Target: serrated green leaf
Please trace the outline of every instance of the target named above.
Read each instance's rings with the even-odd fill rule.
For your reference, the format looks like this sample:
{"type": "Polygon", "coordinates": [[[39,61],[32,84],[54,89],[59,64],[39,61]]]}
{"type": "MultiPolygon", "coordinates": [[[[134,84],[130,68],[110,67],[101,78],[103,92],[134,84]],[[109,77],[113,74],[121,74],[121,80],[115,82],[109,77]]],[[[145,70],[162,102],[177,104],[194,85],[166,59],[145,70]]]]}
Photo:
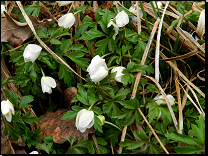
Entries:
{"type": "Polygon", "coordinates": [[[67,52],[69,49],[69,47],[72,43],[71,39],[64,39],[61,44],[60,48],[62,52],[63,53],[67,52]]]}
{"type": "Polygon", "coordinates": [[[194,148],[196,147],[175,147],[175,152],[178,154],[195,154],[201,150],[194,148]]]}
{"type": "Polygon", "coordinates": [[[50,40],[50,43],[53,44],[58,45],[62,44],[58,39],[54,38],[50,40]]]}
{"type": "Polygon", "coordinates": [[[132,105],[132,101],[130,100],[125,100],[121,101],[116,101],[126,108],[131,109],[135,109],[134,105],[132,105]]]}
{"type": "Polygon", "coordinates": [[[192,145],[198,145],[198,144],[192,137],[184,135],[178,134],[177,136],[175,133],[171,133],[169,134],[165,134],[166,137],[175,141],[176,142],[181,142],[192,145]]]}
{"type": "Polygon", "coordinates": [[[99,118],[94,114],[94,128],[100,132],[103,133],[102,127],[101,124],[102,124],[99,118]]]}
{"type": "Polygon", "coordinates": [[[40,28],[41,29],[36,29],[36,32],[39,38],[49,38],[46,34],[44,30],[40,28]]]}
{"type": "Polygon", "coordinates": [[[19,99],[18,96],[15,92],[10,92],[12,91],[6,90],[4,88],[4,92],[8,95],[9,99],[13,105],[14,104],[17,108],[18,106],[19,99]]]}
{"type": "Polygon", "coordinates": [[[71,35],[68,33],[69,29],[70,28],[68,28],[63,31],[64,27],[61,27],[55,31],[52,36],[52,39],[56,38],[67,35],[71,35]]]}
{"type": "Polygon", "coordinates": [[[23,106],[33,101],[34,99],[35,98],[31,95],[27,95],[29,96],[25,96],[21,98],[19,105],[19,109],[21,109],[25,107],[23,106]]]}
{"type": "Polygon", "coordinates": [[[65,120],[65,119],[69,120],[75,117],[76,116],[78,112],[76,111],[68,111],[59,119],[61,120],[65,120]]]}

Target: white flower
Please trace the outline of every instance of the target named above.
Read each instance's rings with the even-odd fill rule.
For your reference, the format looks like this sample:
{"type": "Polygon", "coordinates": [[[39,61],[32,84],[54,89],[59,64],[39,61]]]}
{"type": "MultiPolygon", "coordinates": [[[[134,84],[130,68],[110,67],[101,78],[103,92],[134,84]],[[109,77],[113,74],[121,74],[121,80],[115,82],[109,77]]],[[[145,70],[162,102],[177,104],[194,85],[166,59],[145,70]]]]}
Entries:
{"type": "Polygon", "coordinates": [[[107,26],[108,27],[110,27],[112,25],[114,26],[115,34],[113,36],[114,41],[115,39],[115,38],[118,33],[119,27],[122,27],[129,23],[129,18],[127,13],[123,10],[121,12],[117,14],[117,16],[113,19],[110,20],[107,26]],[[116,23],[113,22],[115,19],[116,23]]]}
{"type": "Polygon", "coordinates": [[[118,27],[122,27],[129,23],[129,18],[127,13],[123,10],[120,12],[119,12],[115,18],[116,20],[116,24],[118,27]]]}
{"type": "Polygon", "coordinates": [[[14,112],[14,108],[11,102],[7,99],[7,100],[2,101],[1,104],[1,109],[2,115],[4,115],[7,121],[10,122],[11,122],[12,118],[12,113],[14,116],[15,110],[14,112]]]}
{"type": "Polygon", "coordinates": [[[43,48],[38,45],[34,44],[28,44],[25,49],[23,53],[23,55],[25,63],[31,61],[33,62],[37,59],[41,52],[42,49],[43,48]]]}
{"type": "Polygon", "coordinates": [[[91,62],[87,69],[87,73],[88,71],[90,75],[94,74],[97,69],[101,66],[105,66],[103,67],[107,68],[107,66],[105,62],[105,59],[103,59],[98,55],[96,55],[91,61],[91,62]]]}
{"type": "MultiPolygon", "coordinates": [[[[137,15],[136,4],[135,4],[133,8],[132,5],[129,9],[129,11],[137,15]],[[134,9],[134,7],[135,7],[135,8],[134,9]]],[[[141,19],[143,17],[143,13],[140,7],[139,8],[139,12],[141,19]]],[[[135,16],[132,18],[133,22],[137,23],[137,17],[135,16]]]]}
{"type": "Polygon", "coordinates": [[[115,79],[117,82],[121,82],[122,76],[125,74],[122,73],[123,69],[127,69],[125,67],[119,66],[118,67],[114,67],[111,71],[111,73],[116,72],[117,72],[116,77],[115,75],[115,79]]]}
{"type": "MultiPolygon", "coordinates": [[[[162,3],[158,1],[157,4],[157,5],[160,10],[163,6],[163,4],[162,3]]],[[[154,0],[153,3],[154,7],[156,7],[156,2],[154,0]]]]}
{"type": "Polygon", "coordinates": [[[67,14],[63,16],[58,19],[58,24],[60,27],[69,28],[70,29],[74,23],[75,22],[75,18],[73,14],[74,13],[67,13],[67,14]]]}
{"type": "Polygon", "coordinates": [[[65,6],[73,2],[74,1],[56,1],[59,5],[60,6],[65,6]]]}
{"type": "MultiPolygon", "coordinates": [[[[158,96],[157,96],[153,99],[157,101],[155,101],[157,104],[157,105],[164,104],[166,104],[166,102],[162,95],[158,96]],[[157,99],[158,99],[159,100],[157,100],[157,99]]],[[[171,105],[175,104],[174,97],[171,95],[167,95],[167,97],[171,105]]]]}
{"type": "Polygon", "coordinates": [[[91,80],[96,83],[102,80],[108,75],[108,71],[106,67],[102,66],[100,66],[95,72],[94,74],[90,75],[91,80]]]}
{"type": "Polygon", "coordinates": [[[55,88],[56,87],[56,83],[54,79],[50,77],[46,76],[43,76],[41,79],[41,85],[43,93],[48,92],[50,95],[52,93],[52,89],[50,88],[55,88]]]}
{"type": "Polygon", "coordinates": [[[76,129],[83,133],[85,132],[87,128],[91,128],[94,124],[94,113],[95,112],[91,111],[85,109],[83,109],[79,111],[76,117],[76,121],[75,126],[78,128],[76,129]]]}
{"type": "MultiPolygon", "coordinates": [[[[158,104],[156,105],[165,104],[166,104],[166,102],[163,97],[164,96],[161,95],[157,96],[153,99],[157,101],[154,101],[158,104]]],[[[171,105],[174,105],[175,103],[174,97],[171,95],[167,95],[167,97],[171,105]]],[[[159,107],[159,118],[161,115],[161,111],[159,107]]],[[[149,108],[149,111],[153,110],[151,109],[153,108],[149,108]]]]}
{"type": "Polygon", "coordinates": [[[40,154],[36,151],[33,151],[28,154],[40,154]]]}
{"type": "Polygon", "coordinates": [[[4,15],[3,11],[7,12],[5,7],[2,3],[1,6],[1,17],[5,17],[5,13],[4,15]]]}
{"type": "Polygon", "coordinates": [[[103,126],[105,121],[105,117],[102,115],[98,115],[100,116],[96,116],[100,119],[101,123],[101,126],[103,126]]]}

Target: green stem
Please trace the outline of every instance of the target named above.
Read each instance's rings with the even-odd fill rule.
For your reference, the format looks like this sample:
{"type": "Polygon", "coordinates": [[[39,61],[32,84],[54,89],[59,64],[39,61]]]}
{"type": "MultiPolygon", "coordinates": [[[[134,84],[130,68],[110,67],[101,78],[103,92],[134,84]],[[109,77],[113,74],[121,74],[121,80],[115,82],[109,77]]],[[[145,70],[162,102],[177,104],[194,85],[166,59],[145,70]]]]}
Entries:
{"type": "Polygon", "coordinates": [[[102,58],[103,58],[109,55],[115,53],[113,52],[106,54],[101,57],[102,58]]]}
{"type": "MultiPolygon", "coordinates": [[[[123,130],[114,124],[110,122],[106,121],[103,122],[112,126],[113,126],[121,131],[123,130]]],[[[130,138],[134,139],[132,136],[127,133],[126,133],[130,138]]]]}
{"type": "Polygon", "coordinates": [[[42,68],[40,66],[41,71],[43,76],[45,77],[45,75],[42,68]]]}
{"type": "Polygon", "coordinates": [[[114,67],[118,67],[117,66],[113,66],[107,69],[107,71],[108,71],[114,68],[114,67]]]}
{"type": "Polygon", "coordinates": [[[87,9],[83,9],[81,10],[80,10],[76,12],[73,14],[74,16],[78,13],[84,10],[89,10],[87,9]]]}
{"type": "Polygon", "coordinates": [[[96,100],[92,105],[89,105],[91,106],[87,109],[90,111],[93,105],[99,101],[101,99],[96,100]]]}

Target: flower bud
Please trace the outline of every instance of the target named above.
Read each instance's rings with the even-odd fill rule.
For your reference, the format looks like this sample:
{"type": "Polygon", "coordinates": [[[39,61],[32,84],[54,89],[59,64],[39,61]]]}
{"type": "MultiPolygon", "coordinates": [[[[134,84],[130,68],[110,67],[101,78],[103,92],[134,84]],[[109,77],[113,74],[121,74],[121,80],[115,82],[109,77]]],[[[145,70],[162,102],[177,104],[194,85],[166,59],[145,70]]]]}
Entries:
{"type": "Polygon", "coordinates": [[[7,99],[7,100],[2,101],[1,104],[1,109],[2,115],[4,115],[7,121],[10,122],[11,122],[12,118],[12,113],[14,116],[15,110],[14,112],[14,108],[11,102],[7,99]]]}
{"type": "MultiPolygon", "coordinates": [[[[157,104],[157,105],[164,104],[166,104],[166,102],[162,95],[158,96],[157,96],[153,99],[157,101],[155,101],[157,104]],[[157,100],[157,99],[158,99],[159,100],[157,100]]],[[[171,105],[175,104],[174,97],[171,95],[167,95],[167,97],[171,105]]]]}
{"type": "Polygon", "coordinates": [[[100,116],[96,116],[100,119],[101,123],[101,126],[103,126],[105,121],[105,117],[102,115],[98,115],[100,116]]]}
{"type": "Polygon", "coordinates": [[[73,2],[74,1],[55,1],[57,2],[59,6],[65,6],[73,2]]]}
{"type": "Polygon", "coordinates": [[[124,74],[122,73],[123,69],[127,69],[125,67],[119,66],[118,67],[114,67],[111,71],[111,73],[117,72],[116,76],[115,77],[115,81],[123,83],[122,82],[121,80],[124,74]]]}
{"type": "Polygon", "coordinates": [[[76,121],[75,126],[78,128],[76,129],[83,133],[85,132],[88,127],[88,129],[91,128],[94,124],[94,113],[95,112],[91,111],[84,109],[83,109],[79,111],[76,117],[76,121]]]}
{"type": "Polygon", "coordinates": [[[75,18],[73,14],[74,13],[67,13],[67,14],[63,16],[58,19],[58,24],[60,27],[69,28],[70,29],[74,23],[75,22],[75,18]]]}
{"type": "Polygon", "coordinates": [[[33,64],[36,59],[37,59],[41,52],[42,49],[43,48],[38,45],[34,44],[28,44],[25,49],[23,53],[23,55],[25,63],[31,61],[33,64]]]}
{"type": "Polygon", "coordinates": [[[100,66],[95,72],[94,74],[90,75],[91,80],[96,83],[104,79],[108,74],[108,69],[107,71],[106,67],[102,66],[100,66]]]}
{"type": "Polygon", "coordinates": [[[50,77],[46,76],[43,76],[41,79],[41,85],[43,93],[47,92],[47,93],[51,94],[52,93],[52,89],[50,88],[55,88],[56,87],[56,83],[54,79],[50,77]]]}
{"type": "Polygon", "coordinates": [[[4,11],[7,12],[5,7],[2,3],[1,6],[1,17],[5,17],[4,11]]]}

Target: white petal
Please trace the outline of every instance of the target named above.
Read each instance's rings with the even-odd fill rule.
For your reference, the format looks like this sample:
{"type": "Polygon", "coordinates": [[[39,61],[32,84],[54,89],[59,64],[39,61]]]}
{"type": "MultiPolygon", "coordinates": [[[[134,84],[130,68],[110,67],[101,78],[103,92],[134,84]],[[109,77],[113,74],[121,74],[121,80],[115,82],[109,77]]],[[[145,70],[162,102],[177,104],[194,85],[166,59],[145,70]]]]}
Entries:
{"type": "Polygon", "coordinates": [[[121,79],[124,74],[122,72],[124,68],[125,70],[125,67],[119,66],[118,67],[114,67],[111,71],[111,73],[116,72],[118,73],[116,74],[115,79],[117,82],[121,82],[121,79]]]}
{"type": "Polygon", "coordinates": [[[171,105],[175,104],[174,97],[171,95],[167,95],[167,97],[171,105]]]}
{"type": "Polygon", "coordinates": [[[116,24],[118,27],[122,27],[129,23],[129,18],[127,13],[123,10],[119,13],[118,13],[116,17],[115,16],[116,20],[116,24]]]}
{"type": "Polygon", "coordinates": [[[83,114],[81,113],[87,109],[83,109],[81,110],[77,113],[75,126],[78,128],[79,127],[80,115],[83,114]]]}
{"type": "Polygon", "coordinates": [[[87,127],[91,122],[94,118],[94,112],[93,111],[85,110],[84,110],[80,116],[79,123],[79,127],[86,128],[87,128],[87,127]]]}
{"type": "Polygon", "coordinates": [[[103,66],[107,68],[107,66],[105,62],[105,59],[103,59],[98,55],[96,55],[91,61],[91,62],[87,69],[87,73],[88,71],[90,75],[94,74],[97,69],[101,66],[103,66]]]}
{"type": "Polygon", "coordinates": [[[64,26],[64,28],[69,28],[70,29],[74,23],[75,22],[75,18],[73,14],[72,13],[68,13],[65,19],[64,26]]]}
{"type": "Polygon", "coordinates": [[[64,25],[67,14],[65,15],[64,15],[58,19],[58,24],[60,27],[64,27],[64,25]]]}
{"type": "Polygon", "coordinates": [[[42,49],[43,48],[38,45],[34,44],[28,44],[25,49],[23,53],[23,55],[25,62],[33,61],[31,62],[33,62],[37,59],[41,52],[42,49]]]}
{"type": "Polygon", "coordinates": [[[5,13],[4,15],[3,11],[7,12],[5,7],[2,3],[1,6],[1,17],[5,17],[5,13]]]}
{"type": "Polygon", "coordinates": [[[12,113],[10,109],[9,111],[5,116],[6,120],[9,122],[11,122],[12,118],[12,113]]]}
{"type": "Polygon", "coordinates": [[[56,1],[59,5],[60,6],[65,6],[73,2],[74,1],[56,1]]]}
{"type": "Polygon", "coordinates": [[[11,109],[11,112],[14,116],[15,110],[14,112],[14,108],[11,102],[7,99],[7,100],[2,101],[1,104],[1,110],[3,115],[5,115],[10,112],[11,109]]]}
{"type": "Polygon", "coordinates": [[[100,66],[95,72],[93,75],[90,75],[91,80],[96,83],[97,82],[98,82],[104,79],[108,74],[108,72],[104,66],[100,66]]]}
{"type": "Polygon", "coordinates": [[[56,86],[56,82],[52,77],[46,76],[44,77],[42,77],[42,78],[44,82],[44,83],[53,88],[57,87],[56,86]]]}
{"type": "Polygon", "coordinates": [[[28,154],[40,154],[36,151],[33,151],[28,154]]]}
{"type": "Polygon", "coordinates": [[[157,96],[153,99],[157,101],[155,101],[157,104],[157,105],[164,104],[166,103],[162,95],[158,96],[157,96]],[[157,99],[158,99],[159,100],[157,100],[157,99]]]}
{"type": "Polygon", "coordinates": [[[91,128],[94,124],[94,116],[92,120],[86,128],[91,128]]]}
{"type": "Polygon", "coordinates": [[[82,128],[80,126],[78,130],[83,133],[86,131],[86,128],[82,128]]]}

